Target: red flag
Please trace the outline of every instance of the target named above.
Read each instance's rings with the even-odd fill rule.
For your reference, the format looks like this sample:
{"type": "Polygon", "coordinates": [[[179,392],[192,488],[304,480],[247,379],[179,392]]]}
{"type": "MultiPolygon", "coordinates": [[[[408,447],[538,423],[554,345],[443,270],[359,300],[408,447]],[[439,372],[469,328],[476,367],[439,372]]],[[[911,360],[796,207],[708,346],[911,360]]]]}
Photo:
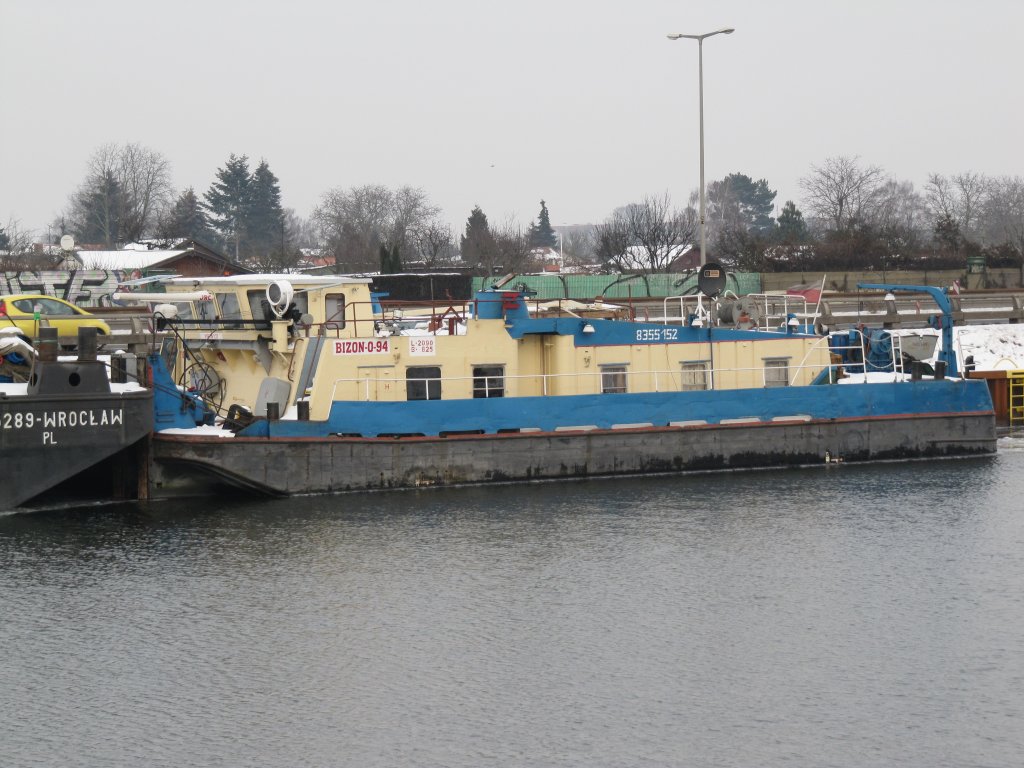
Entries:
{"type": "Polygon", "coordinates": [[[816,305],[819,301],[822,292],[820,288],[816,287],[811,287],[807,288],[791,288],[786,291],[787,295],[799,296],[803,296],[807,303],[816,305]]]}

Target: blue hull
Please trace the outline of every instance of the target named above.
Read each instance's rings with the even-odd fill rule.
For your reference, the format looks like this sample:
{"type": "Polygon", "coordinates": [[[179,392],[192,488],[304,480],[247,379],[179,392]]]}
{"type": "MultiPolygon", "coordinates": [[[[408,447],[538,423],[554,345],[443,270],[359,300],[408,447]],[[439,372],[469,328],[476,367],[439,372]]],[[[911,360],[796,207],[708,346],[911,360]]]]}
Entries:
{"type": "Polygon", "coordinates": [[[328,421],[258,421],[239,434],[248,437],[322,437],[330,435],[373,437],[384,435],[494,434],[518,430],[551,432],[571,426],[604,429],[630,424],[660,427],[679,422],[706,422],[709,426],[740,419],[766,422],[793,417],[822,420],[899,418],[909,416],[941,416],[992,414],[992,402],[986,383],[980,380],[927,380],[886,383],[830,385],[720,391],[704,391],[402,402],[335,402],[328,421]]]}

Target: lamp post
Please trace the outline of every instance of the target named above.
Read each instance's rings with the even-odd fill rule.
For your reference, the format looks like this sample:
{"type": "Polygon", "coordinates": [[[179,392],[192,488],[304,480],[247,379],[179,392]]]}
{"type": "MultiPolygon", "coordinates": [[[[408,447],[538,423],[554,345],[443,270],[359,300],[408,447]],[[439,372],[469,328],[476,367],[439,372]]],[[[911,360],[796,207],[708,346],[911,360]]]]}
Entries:
{"type": "Polygon", "coordinates": [[[686,39],[694,39],[698,41],[699,76],[699,131],[700,137],[699,141],[700,153],[700,209],[699,213],[700,221],[700,266],[706,265],[706,238],[705,205],[704,156],[703,86],[702,44],[704,39],[719,34],[730,34],[734,32],[734,28],[726,28],[699,35],[683,34],[670,34],[666,36],[671,40],[686,39]]]}

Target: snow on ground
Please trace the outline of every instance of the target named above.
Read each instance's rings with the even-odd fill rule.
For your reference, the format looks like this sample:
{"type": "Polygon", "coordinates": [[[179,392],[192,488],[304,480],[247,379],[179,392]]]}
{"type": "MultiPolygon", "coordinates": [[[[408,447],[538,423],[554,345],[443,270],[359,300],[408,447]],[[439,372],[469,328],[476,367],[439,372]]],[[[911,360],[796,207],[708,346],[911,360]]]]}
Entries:
{"type": "Polygon", "coordinates": [[[1020,369],[1024,368],[1024,324],[994,324],[959,326],[954,329],[954,339],[959,360],[962,362],[968,355],[974,355],[976,370],[989,370],[1020,369]]]}
{"type": "MultiPolygon", "coordinates": [[[[976,370],[1001,370],[1024,369],[1024,324],[1003,324],[970,325],[954,327],[954,345],[961,367],[966,356],[974,355],[976,370]]],[[[893,335],[908,336],[933,336],[937,339],[936,354],[941,347],[941,333],[935,329],[915,329],[892,330],[893,335]]],[[[936,360],[934,356],[926,359],[930,362],[936,360]]]]}
{"type": "Polygon", "coordinates": [[[226,438],[232,438],[236,435],[229,430],[219,426],[207,425],[198,425],[193,428],[169,428],[156,430],[162,434],[173,435],[185,435],[194,436],[199,435],[226,438]]]}

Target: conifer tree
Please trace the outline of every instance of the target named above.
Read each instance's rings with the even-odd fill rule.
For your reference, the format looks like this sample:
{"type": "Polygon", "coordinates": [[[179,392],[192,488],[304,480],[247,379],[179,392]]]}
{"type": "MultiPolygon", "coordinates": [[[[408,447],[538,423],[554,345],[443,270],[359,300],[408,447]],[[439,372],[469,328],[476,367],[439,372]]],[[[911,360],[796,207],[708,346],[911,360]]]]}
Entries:
{"type": "Polygon", "coordinates": [[[164,239],[197,239],[213,245],[215,239],[202,205],[191,187],[181,193],[172,208],[159,224],[158,236],[164,239]]]}
{"type": "Polygon", "coordinates": [[[121,222],[121,214],[123,210],[123,190],[115,175],[108,171],[90,185],[82,188],[77,195],[74,226],[82,243],[104,244],[107,248],[113,248],[120,238],[121,222]]]}
{"type": "Polygon", "coordinates": [[[398,244],[389,249],[387,245],[383,244],[379,246],[380,269],[381,274],[396,274],[403,271],[403,267],[398,244]]]}
{"type": "Polygon", "coordinates": [[[230,249],[236,260],[242,256],[243,245],[247,240],[246,228],[249,208],[251,179],[247,156],[238,157],[232,153],[224,167],[217,171],[215,180],[205,195],[205,206],[211,225],[220,237],[220,245],[230,249]]]}
{"type": "Polygon", "coordinates": [[[247,237],[247,255],[263,261],[270,257],[277,257],[287,249],[284,216],[278,179],[271,171],[266,160],[261,160],[260,164],[253,172],[249,182],[248,204],[245,217],[245,230],[247,237]]]}
{"type": "Polygon", "coordinates": [[[472,211],[467,221],[465,233],[460,240],[460,250],[463,261],[473,266],[482,265],[489,267],[496,257],[496,247],[495,240],[490,230],[487,217],[479,206],[475,206],[472,211]]]}
{"type": "Polygon", "coordinates": [[[775,235],[780,243],[797,244],[806,242],[808,238],[808,230],[802,214],[793,201],[787,201],[777,219],[778,228],[775,235]]]}
{"type": "Polygon", "coordinates": [[[530,248],[550,247],[552,248],[556,245],[557,239],[556,234],[551,226],[549,214],[545,201],[541,199],[540,203],[541,207],[538,219],[537,224],[531,225],[529,235],[530,248]]]}

